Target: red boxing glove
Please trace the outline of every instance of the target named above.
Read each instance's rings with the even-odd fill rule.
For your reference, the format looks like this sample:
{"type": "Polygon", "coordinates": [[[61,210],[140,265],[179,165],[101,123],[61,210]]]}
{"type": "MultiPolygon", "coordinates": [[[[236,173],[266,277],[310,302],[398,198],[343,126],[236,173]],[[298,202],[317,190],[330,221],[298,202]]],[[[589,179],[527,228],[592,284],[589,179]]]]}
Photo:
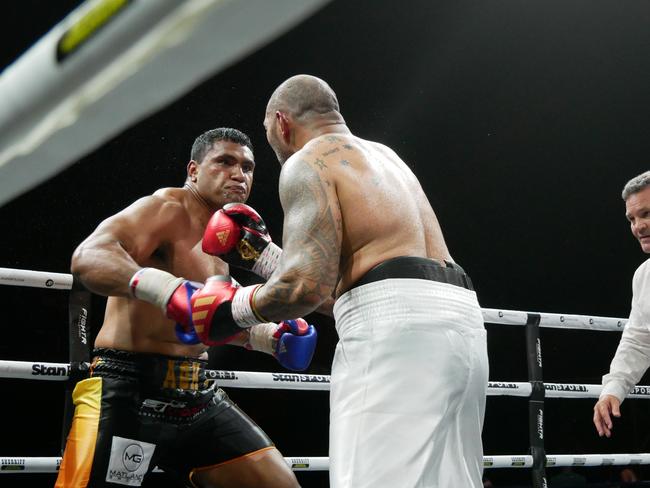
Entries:
{"type": "Polygon", "coordinates": [[[232,282],[229,276],[216,275],[208,278],[204,287],[193,294],[191,298],[191,315],[194,328],[201,342],[210,346],[223,344],[230,341],[244,329],[265,321],[257,316],[253,310],[252,299],[256,290],[260,285],[249,286],[241,288],[232,282]]]}
{"type": "Polygon", "coordinates": [[[254,209],[247,205],[239,203],[231,203],[226,205],[220,210],[214,213],[207,225],[204,234],[202,246],[203,251],[209,254],[218,256],[231,265],[252,271],[267,280],[275,269],[282,251],[277,245],[273,244],[263,219],[254,209]]]}

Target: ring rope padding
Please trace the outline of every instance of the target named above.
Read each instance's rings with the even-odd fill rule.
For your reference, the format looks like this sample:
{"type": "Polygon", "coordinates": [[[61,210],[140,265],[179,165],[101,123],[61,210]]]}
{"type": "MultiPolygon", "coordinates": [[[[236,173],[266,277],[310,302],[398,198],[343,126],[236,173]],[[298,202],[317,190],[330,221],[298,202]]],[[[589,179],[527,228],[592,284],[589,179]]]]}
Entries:
{"type": "MultiPolygon", "coordinates": [[[[650,453],[639,453],[637,454],[594,454],[546,455],[546,467],[555,467],[578,466],[588,467],[618,465],[645,465],[650,464],[650,453]]],[[[58,471],[61,461],[61,457],[0,457],[0,474],[39,473],[54,473],[58,471]]],[[[531,455],[496,455],[483,457],[483,465],[485,469],[514,468],[531,468],[534,462],[531,455]]],[[[285,462],[295,471],[329,471],[329,457],[303,457],[285,457],[285,462]]],[[[157,467],[153,472],[162,472],[157,467]]]]}
{"type": "MultiPolygon", "coordinates": [[[[483,308],[482,313],[485,322],[491,324],[524,326],[527,322],[529,314],[538,314],[540,318],[540,327],[571,329],[580,329],[606,331],[622,331],[627,322],[626,318],[620,318],[584,315],[531,312],[499,309],[483,308]]],[[[72,275],[66,274],[35,271],[9,268],[0,268],[0,284],[18,286],[36,287],[54,289],[72,289],[72,275]]]]}

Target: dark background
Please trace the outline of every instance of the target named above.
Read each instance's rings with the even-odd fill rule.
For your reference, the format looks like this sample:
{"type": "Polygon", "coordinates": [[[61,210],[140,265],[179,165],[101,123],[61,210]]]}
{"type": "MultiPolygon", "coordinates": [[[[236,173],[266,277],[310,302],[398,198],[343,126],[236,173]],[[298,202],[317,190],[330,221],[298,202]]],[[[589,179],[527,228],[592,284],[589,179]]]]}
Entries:
{"type": "MultiPolygon", "coordinates": [[[[277,195],[278,163],[265,141],[262,122],[266,100],[277,84],[295,73],[309,73],[325,78],[336,91],[347,122],[354,134],[392,146],[416,172],[441,222],[452,256],[472,275],[482,307],[626,317],[629,312],[632,273],[645,258],[629,231],[620,192],[626,180],[648,169],[647,157],[650,141],[650,3],[645,0],[488,0],[472,2],[453,0],[394,2],[375,0],[334,1],[298,27],[204,83],[163,110],[123,132],[52,179],[1,207],[2,267],[68,272],[71,253],[101,220],[161,186],[181,186],[193,139],[206,129],[230,125],[250,134],[256,149],[257,170],[250,204],[263,213],[275,241],[281,242],[281,210],[277,195]]],[[[2,286],[2,305],[6,315],[0,354],[4,360],[67,362],[67,292],[2,286]]],[[[327,456],[328,393],[229,389],[229,394],[266,430],[286,456],[327,456]]],[[[2,380],[0,456],[57,456],[59,452],[64,393],[62,383],[2,380]]],[[[546,449],[552,454],[650,452],[650,411],[642,400],[626,401],[612,439],[599,439],[591,423],[593,400],[547,400],[546,449]]],[[[609,332],[542,330],[545,381],[599,383],[615,350],[620,334],[609,332]]],[[[2,5],[0,60],[6,66],[80,2],[13,0],[2,5]]],[[[490,397],[488,402],[483,440],[486,454],[525,454],[528,448],[526,399],[490,397]]],[[[489,326],[490,380],[527,380],[523,329],[489,326]]],[[[216,369],[282,371],[272,358],[226,346],[214,352],[211,366],[216,369]]],[[[328,373],[336,337],[331,320],[313,315],[321,339],[309,373],[328,373]]],[[[1,486],[52,486],[54,475],[1,475],[1,486]]],[[[529,483],[528,470],[487,470],[495,487],[529,483]]],[[[579,469],[590,481],[615,480],[620,467],[579,469]]],[[[326,473],[299,473],[304,487],[327,486],[326,473]]],[[[94,299],[93,326],[100,326],[103,298],[94,299]]],[[[636,469],[645,478],[650,477],[645,467],[636,469]]],[[[165,475],[147,486],[161,486],[165,475]]],[[[252,277],[234,274],[242,282],[252,277]]]]}

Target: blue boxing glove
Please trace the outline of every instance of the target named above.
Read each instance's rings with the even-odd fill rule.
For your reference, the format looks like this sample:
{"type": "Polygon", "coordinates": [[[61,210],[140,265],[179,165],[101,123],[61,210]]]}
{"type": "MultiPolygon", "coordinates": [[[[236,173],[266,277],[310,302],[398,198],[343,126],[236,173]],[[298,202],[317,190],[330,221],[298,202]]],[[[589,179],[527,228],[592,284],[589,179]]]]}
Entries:
{"type": "Polygon", "coordinates": [[[156,305],[167,317],[176,322],[175,330],[178,340],[186,344],[195,344],[200,342],[195,330],[192,315],[192,308],[191,299],[196,292],[204,287],[203,283],[189,281],[171,274],[165,271],[153,268],[142,268],[135,273],[130,281],[129,286],[133,297],[156,305]]]}
{"type": "Polygon", "coordinates": [[[317,341],[317,332],[313,325],[308,324],[303,318],[293,320],[289,320],[281,322],[274,335],[276,341],[274,356],[282,366],[290,370],[297,371],[302,371],[308,368],[312,359],[315,349],[317,341]]]}
{"type": "Polygon", "coordinates": [[[192,345],[200,343],[201,341],[197,334],[193,323],[191,311],[191,298],[193,294],[205,286],[201,283],[188,281],[183,283],[185,290],[183,297],[183,306],[178,308],[183,308],[187,314],[185,320],[182,322],[176,322],[175,327],[175,333],[179,341],[184,344],[192,345]]]}
{"type": "Polygon", "coordinates": [[[314,353],[317,341],[317,332],[313,325],[308,324],[303,318],[284,321],[278,324],[270,323],[253,326],[249,330],[249,340],[246,347],[250,349],[265,352],[274,356],[284,368],[294,371],[302,371],[308,368],[314,353]]]}

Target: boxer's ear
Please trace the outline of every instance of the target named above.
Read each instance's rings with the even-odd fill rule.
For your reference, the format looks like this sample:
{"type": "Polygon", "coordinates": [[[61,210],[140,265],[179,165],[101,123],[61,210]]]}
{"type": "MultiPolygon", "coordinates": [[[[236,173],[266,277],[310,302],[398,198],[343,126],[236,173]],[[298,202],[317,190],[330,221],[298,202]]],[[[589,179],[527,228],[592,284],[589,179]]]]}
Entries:
{"type": "Polygon", "coordinates": [[[276,111],[276,119],[280,133],[285,143],[289,143],[290,141],[291,123],[289,117],[285,113],[280,111],[276,111]]]}
{"type": "Polygon", "coordinates": [[[190,160],[187,166],[187,178],[193,182],[197,181],[198,163],[194,160],[190,160]]]}

